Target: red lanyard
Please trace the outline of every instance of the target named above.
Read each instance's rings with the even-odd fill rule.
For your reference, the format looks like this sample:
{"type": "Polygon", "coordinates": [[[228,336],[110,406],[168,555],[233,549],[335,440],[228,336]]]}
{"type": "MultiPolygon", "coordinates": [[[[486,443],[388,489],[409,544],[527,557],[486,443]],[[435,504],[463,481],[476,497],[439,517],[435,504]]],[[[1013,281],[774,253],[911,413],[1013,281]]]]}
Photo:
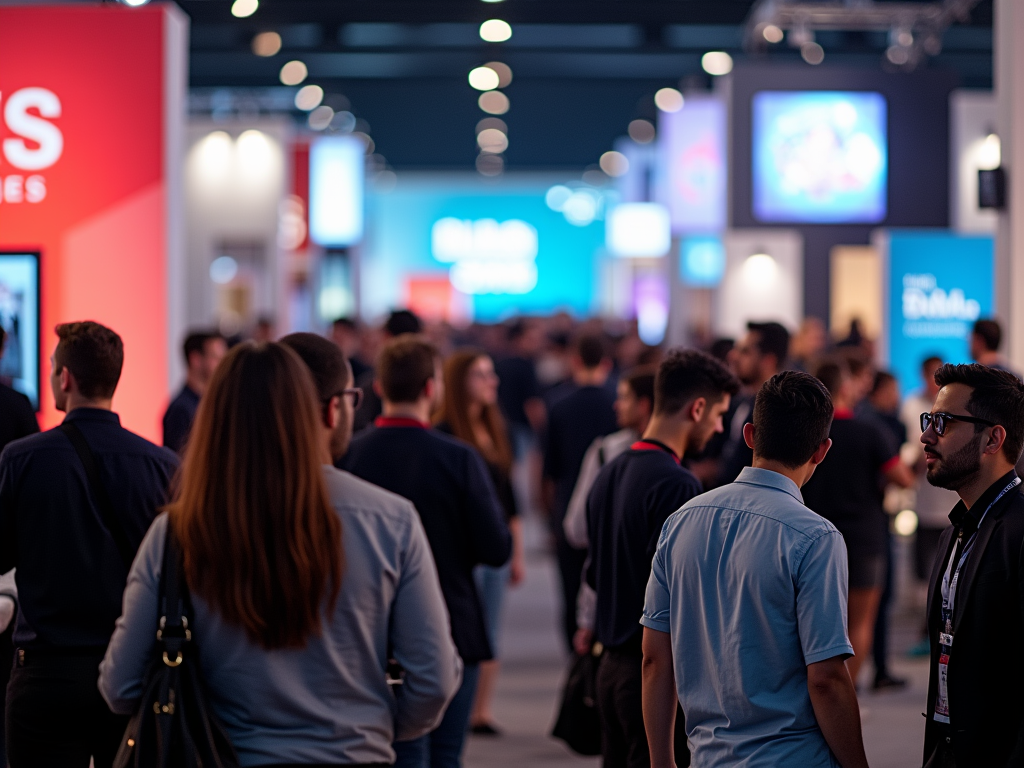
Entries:
{"type": "Polygon", "coordinates": [[[651,439],[640,439],[632,444],[630,450],[650,451],[660,451],[669,454],[677,464],[681,464],[680,458],[677,455],[670,447],[659,441],[651,439]]]}

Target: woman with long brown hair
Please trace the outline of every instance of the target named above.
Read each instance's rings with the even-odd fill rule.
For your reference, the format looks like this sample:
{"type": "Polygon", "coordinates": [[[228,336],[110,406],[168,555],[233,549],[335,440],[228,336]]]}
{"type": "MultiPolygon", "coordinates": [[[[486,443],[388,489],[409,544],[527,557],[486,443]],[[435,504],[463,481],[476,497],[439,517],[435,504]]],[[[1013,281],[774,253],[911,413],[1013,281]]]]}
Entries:
{"type": "Polygon", "coordinates": [[[283,344],[246,344],[238,345],[220,364],[200,405],[172,502],[147,533],[130,573],[123,610],[101,668],[100,689],[113,711],[130,713],[137,706],[147,666],[154,654],[163,553],[169,530],[179,544],[192,604],[190,626],[213,709],[225,726],[243,766],[391,764],[395,759],[392,740],[414,738],[434,727],[459,684],[459,664],[427,539],[412,505],[330,466],[330,443],[340,424],[351,426],[351,372],[341,360],[339,380],[324,397],[318,394],[309,370],[296,353],[283,344]],[[404,666],[407,684],[392,694],[385,675],[389,654],[404,666]]]}
{"type": "Polygon", "coordinates": [[[503,597],[507,584],[519,584],[525,576],[521,526],[511,480],[513,456],[506,425],[497,403],[498,380],[491,357],[481,350],[466,349],[457,351],[446,360],[444,370],[445,393],[443,406],[436,420],[437,428],[467,442],[478,450],[488,467],[508,522],[513,542],[513,552],[509,563],[501,567],[477,566],[475,575],[490,642],[496,659],[481,663],[478,686],[470,721],[470,731],[483,735],[497,735],[490,709],[499,670],[498,651],[498,638],[503,597]]]}

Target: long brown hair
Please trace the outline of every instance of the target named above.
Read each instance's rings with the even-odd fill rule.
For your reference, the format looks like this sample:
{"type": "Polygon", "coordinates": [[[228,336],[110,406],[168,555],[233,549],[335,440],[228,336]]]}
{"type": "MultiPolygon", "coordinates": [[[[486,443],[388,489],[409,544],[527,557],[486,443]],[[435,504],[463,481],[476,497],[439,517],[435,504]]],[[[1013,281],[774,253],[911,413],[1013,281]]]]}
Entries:
{"type": "Polygon", "coordinates": [[[445,393],[443,406],[437,418],[437,422],[446,422],[455,436],[473,445],[488,462],[508,473],[512,464],[512,453],[505,422],[497,405],[489,404],[482,406],[481,418],[494,446],[488,447],[479,444],[471,424],[469,410],[468,374],[471,367],[478,359],[489,356],[480,349],[465,349],[454,352],[446,361],[444,367],[444,381],[445,393]]]}
{"type": "Polygon", "coordinates": [[[320,634],[323,603],[333,606],[339,593],[343,563],[341,522],[330,504],[321,466],[322,442],[316,392],[309,372],[295,353],[283,345],[246,343],[235,347],[219,365],[199,406],[172,503],[168,507],[170,522],[182,546],[187,584],[229,623],[242,628],[251,642],[267,649],[303,647],[309,637],[320,634]]]}

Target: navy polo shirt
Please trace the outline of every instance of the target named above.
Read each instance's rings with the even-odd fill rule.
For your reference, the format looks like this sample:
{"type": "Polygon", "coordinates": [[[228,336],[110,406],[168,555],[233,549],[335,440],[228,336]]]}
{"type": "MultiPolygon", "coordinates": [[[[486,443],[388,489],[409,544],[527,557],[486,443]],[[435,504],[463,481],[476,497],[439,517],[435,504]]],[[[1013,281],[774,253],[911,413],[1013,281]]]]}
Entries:
{"type": "Polygon", "coordinates": [[[641,441],[603,467],[596,479],[587,500],[587,522],[590,545],[586,579],[597,594],[594,629],[595,639],[610,648],[627,648],[639,652],[642,633],[640,622],[644,609],[646,590],[659,537],[666,520],[685,503],[702,492],[701,482],[680,464],[668,448],[649,441],[641,441]]]}
{"type": "MultiPolygon", "coordinates": [[[[128,574],[111,533],[104,524],[83,465],[68,437],[58,428],[11,442],[0,455],[0,574],[16,567],[20,609],[13,639],[19,647],[103,648],[107,645],[121,610],[121,601],[128,574]]],[[[160,507],[166,503],[169,483],[178,465],[178,456],[121,427],[117,414],[101,409],[79,408],[68,413],[65,420],[77,424],[93,453],[113,509],[133,550],[137,549],[160,507]]]]}
{"type": "Polygon", "coordinates": [[[179,393],[170,403],[163,418],[163,445],[180,454],[186,443],[200,402],[200,396],[185,384],[179,393]]]}

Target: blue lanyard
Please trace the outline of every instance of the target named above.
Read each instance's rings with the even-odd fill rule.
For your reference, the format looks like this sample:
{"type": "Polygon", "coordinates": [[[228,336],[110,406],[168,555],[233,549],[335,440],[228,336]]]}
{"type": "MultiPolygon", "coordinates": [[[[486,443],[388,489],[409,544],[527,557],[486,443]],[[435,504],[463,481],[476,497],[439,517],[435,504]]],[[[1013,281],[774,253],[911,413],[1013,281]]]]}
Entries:
{"type": "MultiPolygon", "coordinates": [[[[990,510],[1009,492],[1022,483],[1021,477],[1015,477],[998,495],[987,507],[981,517],[975,530],[964,547],[954,572],[953,565],[955,556],[956,546],[954,545],[942,583],[943,602],[942,609],[946,632],[951,633],[951,627],[957,588],[960,572],[972,551],[985,518],[990,510]]],[[[958,539],[962,536],[962,526],[958,539]]]]}

